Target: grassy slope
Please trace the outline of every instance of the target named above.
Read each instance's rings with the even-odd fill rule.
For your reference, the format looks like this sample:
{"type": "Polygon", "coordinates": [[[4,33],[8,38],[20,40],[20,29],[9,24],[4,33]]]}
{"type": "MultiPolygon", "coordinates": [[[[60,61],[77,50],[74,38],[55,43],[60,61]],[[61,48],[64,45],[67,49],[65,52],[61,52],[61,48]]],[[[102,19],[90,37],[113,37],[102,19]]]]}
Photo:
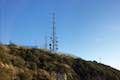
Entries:
{"type": "Polygon", "coordinates": [[[98,80],[120,80],[120,71],[117,70],[105,65],[96,62],[81,60],[83,59],[73,57],[68,55],[62,54],[54,54],[49,52],[49,51],[42,49],[33,48],[22,46],[18,46],[14,44],[6,45],[0,44],[0,80],[15,80],[13,79],[20,80],[55,80],[58,78],[60,78],[60,80],[98,80]]]}

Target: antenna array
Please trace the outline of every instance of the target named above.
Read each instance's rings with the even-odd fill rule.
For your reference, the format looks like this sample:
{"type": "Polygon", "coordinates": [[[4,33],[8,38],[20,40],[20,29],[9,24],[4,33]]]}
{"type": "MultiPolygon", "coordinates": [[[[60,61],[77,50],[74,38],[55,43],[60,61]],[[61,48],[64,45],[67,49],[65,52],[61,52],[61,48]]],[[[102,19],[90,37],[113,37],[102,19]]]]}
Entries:
{"type": "Polygon", "coordinates": [[[58,49],[58,43],[56,35],[56,29],[55,22],[56,24],[55,19],[55,13],[53,13],[52,18],[52,36],[50,38],[50,42],[49,47],[51,52],[56,52],[58,49]]]}

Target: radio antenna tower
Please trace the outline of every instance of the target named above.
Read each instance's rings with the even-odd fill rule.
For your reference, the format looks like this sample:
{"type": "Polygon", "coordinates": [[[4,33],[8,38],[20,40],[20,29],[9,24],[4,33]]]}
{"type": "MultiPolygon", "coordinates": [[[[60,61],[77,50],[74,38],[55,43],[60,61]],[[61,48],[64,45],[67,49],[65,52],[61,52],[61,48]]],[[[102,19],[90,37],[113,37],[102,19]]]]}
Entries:
{"type": "Polygon", "coordinates": [[[52,16],[52,36],[50,37],[50,41],[49,48],[50,46],[50,51],[54,53],[57,52],[58,48],[58,43],[56,35],[56,28],[55,23],[56,25],[55,18],[55,13],[53,13],[52,16]]]}
{"type": "Polygon", "coordinates": [[[47,36],[45,36],[45,46],[44,46],[46,50],[48,47],[47,40],[47,36]]]}

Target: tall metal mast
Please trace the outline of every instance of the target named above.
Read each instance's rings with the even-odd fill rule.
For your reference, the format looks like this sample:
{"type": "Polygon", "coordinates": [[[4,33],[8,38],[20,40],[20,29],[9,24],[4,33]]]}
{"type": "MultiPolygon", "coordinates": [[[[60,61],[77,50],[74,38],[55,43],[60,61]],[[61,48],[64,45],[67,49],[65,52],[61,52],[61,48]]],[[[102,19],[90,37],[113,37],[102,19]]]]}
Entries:
{"type": "Polygon", "coordinates": [[[51,41],[50,46],[49,44],[50,48],[51,53],[52,52],[56,52],[58,50],[58,46],[57,43],[58,43],[56,35],[56,29],[55,22],[56,24],[55,19],[55,13],[53,13],[52,18],[52,36],[50,37],[51,41]]]}
{"type": "Polygon", "coordinates": [[[45,46],[44,46],[46,50],[48,47],[47,40],[47,36],[45,36],[45,46]]]}

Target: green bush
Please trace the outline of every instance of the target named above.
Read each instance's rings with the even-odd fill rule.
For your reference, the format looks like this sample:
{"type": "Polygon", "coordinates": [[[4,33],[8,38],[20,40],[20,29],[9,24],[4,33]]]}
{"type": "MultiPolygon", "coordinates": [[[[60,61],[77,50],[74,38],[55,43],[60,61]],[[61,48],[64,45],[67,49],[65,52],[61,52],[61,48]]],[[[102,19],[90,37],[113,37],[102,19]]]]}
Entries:
{"type": "Polygon", "coordinates": [[[32,76],[31,72],[27,71],[23,71],[25,72],[20,72],[18,75],[19,79],[22,80],[32,80],[32,76]]]}
{"type": "Polygon", "coordinates": [[[2,61],[4,63],[10,64],[11,63],[8,55],[5,51],[1,50],[0,51],[0,61],[2,61]]]}
{"type": "Polygon", "coordinates": [[[37,69],[37,64],[35,63],[28,63],[27,66],[29,69],[36,71],[37,69]]]}
{"type": "Polygon", "coordinates": [[[20,67],[24,67],[25,63],[25,62],[22,58],[18,57],[16,57],[12,59],[12,64],[15,66],[20,67]]]}

